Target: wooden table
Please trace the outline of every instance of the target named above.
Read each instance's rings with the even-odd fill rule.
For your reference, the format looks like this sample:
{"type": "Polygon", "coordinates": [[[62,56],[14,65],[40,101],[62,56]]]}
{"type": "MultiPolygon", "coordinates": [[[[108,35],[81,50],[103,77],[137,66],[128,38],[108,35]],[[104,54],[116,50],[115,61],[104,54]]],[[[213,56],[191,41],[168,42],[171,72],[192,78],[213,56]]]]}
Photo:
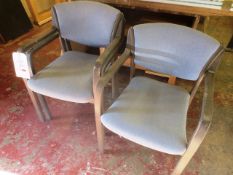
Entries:
{"type": "Polygon", "coordinates": [[[109,4],[114,6],[127,8],[136,9],[141,9],[158,12],[158,11],[171,13],[178,14],[182,14],[190,16],[194,16],[195,18],[193,25],[193,28],[196,28],[201,16],[206,17],[208,22],[208,17],[213,16],[233,16],[233,0],[95,0],[97,1],[109,4]]]}
{"type": "Polygon", "coordinates": [[[117,6],[129,8],[137,8],[149,10],[154,11],[166,11],[172,13],[182,13],[188,15],[212,16],[233,16],[233,0],[97,0],[97,1],[117,6]]]}

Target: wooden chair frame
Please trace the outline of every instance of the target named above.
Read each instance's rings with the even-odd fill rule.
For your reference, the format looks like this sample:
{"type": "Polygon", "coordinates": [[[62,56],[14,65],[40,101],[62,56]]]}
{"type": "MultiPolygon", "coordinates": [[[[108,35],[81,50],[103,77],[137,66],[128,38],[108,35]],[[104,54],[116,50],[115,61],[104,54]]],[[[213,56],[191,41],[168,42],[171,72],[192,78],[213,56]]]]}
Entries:
{"type": "MultiPolygon", "coordinates": [[[[29,64],[28,69],[30,73],[30,77],[32,78],[35,74],[35,70],[33,64],[33,54],[38,50],[44,46],[58,37],[59,37],[60,41],[62,46],[62,50],[65,51],[72,50],[71,46],[69,41],[60,37],[59,36],[59,33],[56,28],[51,28],[50,30],[46,32],[40,37],[32,42],[25,45],[18,49],[17,52],[20,52],[25,54],[27,58],[28,66],[29,64]]],[[[93,87],[95,87],[96,82],[100,79],[101,75],[105,72],[108,67],[108,65],[112,63],[116,58],[120,47],[121,47],[122,39],[119,34],[108,46],[107,46],[97,59],[94,67],[93,76],[93,87]]],[[[35,108],[37,114],[40,120],[43,121],[49,120],[51,119],[51,115],[47,104],[45,99],[43,95],[34,92],[28,87],[27,82],[28,79],[23,79],[24,82],[29,93],[29,95],[35,108]]],[[[115,80],[114,77],[112,80],[114,85],[115,80]]],[[[93,101],[90,101],[90,103],[94,103],[94,99],[93,101]]],[[[123,25],[122,23],[122,27],[123,29],[123,25]]],[[[114,94],[114,90],[113,88],[113,92],[114,94]]]]}
{"type": "MultiPolygon", "coordinates": [[[[197,126],[187,146],[187,149],[178,162],[172,174],[173,175],[177,175],[181,174],[195,153],[202,142],[205,136],[206,135],[211,124],[213,113],[213,104],[214,82],[214,75],[220,62],[222,54],[223,54],[224,50],[221,45],[212,57],[208,63],[204,68],[200,74],[198,79],[190,92],[190,105],[202,81],[205,80],[205,85],[203,98],[202,103],[202,107],[198,125],[197,126]]],[[[102,153],[104,150],[104,127],[100,121],[100,117],[103,112],[102,109],[104,88],[111,79],[117,72],[127,59],[127,58],[132,57],[131,66],[131,72],[130,74],[132,78],[134,70],[133,58],[132,51],[128,48],[126,48],[123,54],[119,58],[111,67],[105,75],[100,78],[94,90],[95,102],[95,116],[98,121],[99,125],[97,126],[98,134],[98,143],[99,149],[102,153]]]]}

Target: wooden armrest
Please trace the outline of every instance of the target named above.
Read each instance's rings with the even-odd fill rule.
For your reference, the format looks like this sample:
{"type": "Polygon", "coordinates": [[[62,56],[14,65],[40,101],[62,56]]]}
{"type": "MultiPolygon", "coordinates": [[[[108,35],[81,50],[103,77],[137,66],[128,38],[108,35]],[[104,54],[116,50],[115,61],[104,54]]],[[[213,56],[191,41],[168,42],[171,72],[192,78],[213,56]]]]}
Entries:
{"type": "Polygon", "coordinates": [[[103,75],[106,70],[106,69],[111,62],[116,58],[119,51],[119,49],[121,45],[121,41],[122,41],[120,37],[116,37],[108,46],[103,52],[97,59],[94,67],[93,74],[93,88],[97,87],[96,86],[96,84],[99,80],[101,76],[102,75],[103,75]]]}
{"type": "Polygon", "coordinates": [[[35,51],[42,47],[49,42],[53,40],[57,37],[58,37],[59,34],[56,28],[52,28],[48,31],[47,31],[44,33],[42,35],[31,42],[27,43],[18,49],[17,52],[21,52],[29,54],[31,54],[35,51]]]}
{"type": "Polygon", "coordinates": [[[93,87],[94,93],[95,114],[96,116],[100,116],[102,112],[103,108],[103,96],[104,88],[107,84],[113,77],[119,69],[127,59],[130,55],[130,53],[131,53],[129,49],[125,49],[124,53],[114,62],[105,74],[100,77],[100,78],[93,87]]]}
{"type": "Polygon", "coordinates": [[[31,42],[27,43],[18,49],[16,52],[25,56],[23,57],[27,59],[23,61],[26,61],[27,63],[28,68],[27,69],[30,73],[30,77],[33,77],[34,73],[35,73],[34,68],[32,62],[32,54],[39,49],[44,46],[51,41],[58,37],[59,33],[58,32],[54,27],[45,33],[40,37],[31,42]]]}
{"type": "Polygon", "coordinates": [[[214,85],[214,73],[212,72],[208,72],[206,73],[205,82],[205,87],[203,96],[202,109],[201,116],[201,120],[206,121],[210,121],[212,120],[213,112],[213,105],[214,85]]]}
{"type": "Polygon", "coordinates": [[[184,153],[176,166],[174,171],[173,172],[174,175],[176,174],[180,174],[197,150],[204,139],[210,127],[212,119],[213,111],[213,103],[214,83],[214,73],[212,72],[207,72],[205,78],[205,86],[203,99],[202,106],[201,116],[198,125],[189,142],[187,148],[186,152],[184,153]]]}
{"type": "Polygon", "coordinates": [[[100,88],[104,88],[111,79],[123,64],[130,55],[130,50],[128,49],[126,49],[122,55],[115,61],[106,73],[106,74],[103,75],[100,79],[97,85],[100,88]]]}
{"type": "Polygon", "coordinates": [[[201,144],[202,140],[203,140],[210,126],[212,120],[213,112],[213,104],[214,86],[214,73],[210,72],[207,72],[205,78],[205,84],[203,97],[202,104],[201,114],[198,125],[191,139],[189,144],[192,145],[190,144],[194,142],[196,143],[197,141],[197,144],[201,144]]]}
{"type": "Polygon", "coordinates": [[[105,70],[105,69],[107,66],[112,60],[112,59],[116,57],[116,54],[118,54],[119,49],[121,45],[121,41],[122,41],[120,37],[116,37],[108,46],[104,51],[97,59],[95,65],[95,70],[98,70],[98,73],[99,71],[101,75],[105,70]]]}

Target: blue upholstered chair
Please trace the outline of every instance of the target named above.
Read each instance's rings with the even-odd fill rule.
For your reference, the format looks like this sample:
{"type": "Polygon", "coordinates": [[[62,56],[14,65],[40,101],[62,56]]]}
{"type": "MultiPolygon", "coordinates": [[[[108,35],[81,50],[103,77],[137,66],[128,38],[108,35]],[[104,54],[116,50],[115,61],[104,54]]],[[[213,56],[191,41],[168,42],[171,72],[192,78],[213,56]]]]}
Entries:
{"type": "MultiPolygon", "coordinates": [[[[180,174],[196,151],[204,138],[210,125],[213,111],[212,109],[213,99],[213,87],[214,75],[224,49],[220,46],[219,42],[203,33],[190,28],[174,24],[166,23],[150,23],[137,25],[131,28],[128,33],[127,47],[124,52],[120,57],[112,66],[105,75],[101,77],[97,86],[95,96],[95,100],[99,100],[98,104],[102,104],[102,97],[105,85],[117,71],[129,56],[131,57],[131,77],[133,77],[128,85],[121,94],[106,111],[100,111],[101,107],[96,108],[97,117],[101,117],[101,121],[104,126],[115,133],[129,140],[149,148],[173,155],[180,155],[181,158],[172,174],[180,174]],[[187,142],[186,133],[187,112],[191,102],[202,80],[205,80],[205,87],[202,108],[199,123],[192,137],[187,142]],[[182,79],[194,81],[194,86],[190,92],[183,88],[141,76],[133,76],[135,64],[142,66],[150,70],[159,72],[178,77],[182,79]]],[[[100,148],[103,152],[104,130],[102,128],[102,136],[99,142],[100,148]]]]}
{"type": "Polygon", "coordinates": [[[122,41],[124,22],[123,14],[118,10],[108,5],[92,1],[77,1],[75,2],[63,3],[55,5],[52,9],[53,19],[53,28],[42,37],[29,44],[24,46],[17,51],[17,53],[23,54],[27,60],[30,77],[24,79],[28,91],[38,115],[41,121],[50,120],[50,112],[43,96],[47,96],[58,99],[78,103],[94,103],[93,89],[96,83],[108,66],[116,57],[122,41]],[[34,52],[48,43],[59,36],[61,44],[64,53],[47,66],[38,72],[35,72],[33,68],[31,59],[34,52]],[[101,55],[90,54],[72,50],[70,42],[76,42],[83,45],[100,48],[102,51],[101,55]]]}

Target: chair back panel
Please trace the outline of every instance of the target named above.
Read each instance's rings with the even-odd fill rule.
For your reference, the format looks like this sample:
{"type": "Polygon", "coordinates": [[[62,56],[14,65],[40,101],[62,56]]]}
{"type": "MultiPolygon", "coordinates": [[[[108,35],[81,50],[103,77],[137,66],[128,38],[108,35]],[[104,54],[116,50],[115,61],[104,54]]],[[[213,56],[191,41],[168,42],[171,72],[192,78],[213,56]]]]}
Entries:
{"type": "Polygon", "coordinates": [[[149,23],[147,24],[142,24],[134,26],[129,33],[130,37],[134,36],[134,41],[129,43],[134,43],[132,51],[135,57],[135,63],[144,67],[151,70],[175,76],[181,78],[189,80],[197,80],[201,72],[206,65],[209,61],[212,55],[217,51],[220,46],[219,42],[205,34],[191,28],[174,24],[162,23],[149,23]],[[130,33],[133,32],[133,35],[130,33]]]}
{"type": "Polygon", "coordinates": [[[109,44],[111,40],[115,37],[114,34],[114,26],[118,18],[122,16],[120,11],[108,5],[96,2],[90,1],[77,1],[75,2],[71,2],[58,4],[54,6],[52,10],[53,16],[53,25],[59,29],[61,37],[75,42],[78,42],[85,45],[97,47],[104,47],[109,44]]]}

